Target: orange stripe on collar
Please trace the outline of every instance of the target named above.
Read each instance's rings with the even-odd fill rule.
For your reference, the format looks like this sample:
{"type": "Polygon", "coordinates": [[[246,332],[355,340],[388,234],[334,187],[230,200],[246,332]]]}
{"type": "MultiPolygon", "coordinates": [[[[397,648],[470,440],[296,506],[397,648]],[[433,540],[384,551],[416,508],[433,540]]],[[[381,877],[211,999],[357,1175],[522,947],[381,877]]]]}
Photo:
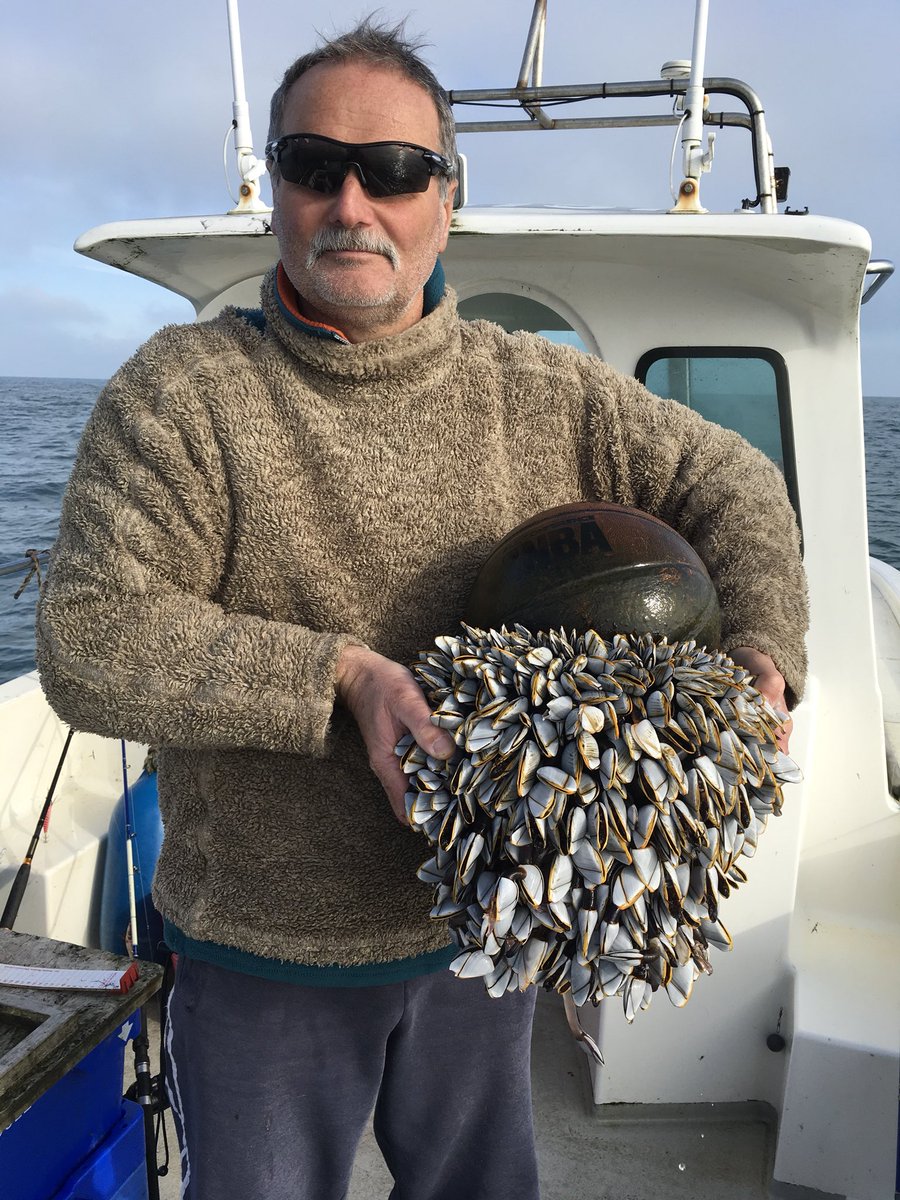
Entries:
{"type": "Polygon", "coordinates": [[[335,334],[344,341],[348,340],[341,330],[322,322],[313,320],[304,315],[300,310],[298,293],[287,275],[282,262],[279,261],[276,274],[276,285],[279,298],[287,311],[300,323],[335,334]]]}

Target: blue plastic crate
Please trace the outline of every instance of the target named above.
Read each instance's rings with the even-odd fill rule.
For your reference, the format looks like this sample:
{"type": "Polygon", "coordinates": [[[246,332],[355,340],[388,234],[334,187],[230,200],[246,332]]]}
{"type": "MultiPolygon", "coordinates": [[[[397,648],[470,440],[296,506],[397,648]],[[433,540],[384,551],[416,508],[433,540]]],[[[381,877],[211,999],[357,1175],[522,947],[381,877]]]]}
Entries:
{"type": "Polygon", "coordinates": [[[142,1107],[134,1102],[124,1099],[122,1115],[101,1145],[68,1178],[51,1200],[148,1200],[148,1189],[142,1107]]]}
{"type": "MultiPolygon", "coordinates": [[[[122,1096],[126,1042],[138,1032],[140,1025],[139,1013],[134,1013],[124,1025],[99,1044],[0,1135],[0,1193],[11,1200],[45,1200],[56,1195],[67,1179],[105,1144],[111,1132],[121,1125],[126,1104],[122,1096]]],[[[94,1196],[117,1197],[117,1192],[86,1194],[94,1200],[94,1196]]],[[[142,1131],[140,1149],[143,1170],[144,1143],[142,1131]]]]}

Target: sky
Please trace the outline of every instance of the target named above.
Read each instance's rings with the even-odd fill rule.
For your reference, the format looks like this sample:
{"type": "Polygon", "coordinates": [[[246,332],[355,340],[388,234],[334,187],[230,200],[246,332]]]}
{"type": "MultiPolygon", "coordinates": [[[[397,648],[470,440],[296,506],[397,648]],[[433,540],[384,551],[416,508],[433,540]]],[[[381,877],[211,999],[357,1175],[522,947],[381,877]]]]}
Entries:
{"type": "MultiPolygon", "coordinates": [[[[188,302],[144,281],[74,254],[72,242],[88,228],[115,220],[224,212],[231,206],[222,166],[222,145],[233,114],[226,0],[44,0],[39,4],[6,4],[0,22],[3,158],[7,175],[0,253],[0,375],[106,378],[160,324],[194,317],[188,302]]],[[[900,260],[900,92],[895,81],[900,15],[899,0],[711,0],[706,75],[742,78],[762,97],[777,163],[791,166],[790,207],[853,221],[870,230],[874,257],[900,260]]],[[[672,129],[463,136],[460,146],[469,159],[469,204],[526,203],[667,208],[672,129]]],[[[663,61],[690,56],[695,0],[549,0],[543,83],[565,84],[657,78],[663,61]]],[[[516,81],[532,10],[531,0],[408,0],[402,5],[382,0],[381,13],[428,39],[425,56],[448,89],[511,87],[516,81]]],[[[256,153],[262,155],[269,99],[289,61],[315,44],[318,33],[341,32],[376,5],[352,0],[245,0],[240,14],[245,74],[256,153]]],[[[900,272],[862,310],[863,389],[866,395],[900,395],[900,272]]],[[[713,173],[704,177],[702,199],[710,210],[730,211],[752,192],[748,134],[724,129],[717,139],[713,173]]],[[[605,116],[624,110],[607,103],[592,110],[605,116]]]]}

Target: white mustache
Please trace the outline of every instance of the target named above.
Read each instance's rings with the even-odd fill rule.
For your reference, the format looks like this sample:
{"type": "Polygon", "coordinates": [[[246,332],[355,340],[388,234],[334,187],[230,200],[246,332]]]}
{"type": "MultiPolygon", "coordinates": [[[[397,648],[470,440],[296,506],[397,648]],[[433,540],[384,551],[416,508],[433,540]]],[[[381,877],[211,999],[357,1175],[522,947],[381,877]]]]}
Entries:
{"type": "Polygon", "coordinates": [[[306,269],[311,269],[323,254],[336,251],[360,251],[379,254],[387,258],[395,270],[398,266],[399,260],[398,252],[391,241],[372,232],[362,229],[350,229],[326,226],[317,230],[310,240],[306,258],[306,269]]]}

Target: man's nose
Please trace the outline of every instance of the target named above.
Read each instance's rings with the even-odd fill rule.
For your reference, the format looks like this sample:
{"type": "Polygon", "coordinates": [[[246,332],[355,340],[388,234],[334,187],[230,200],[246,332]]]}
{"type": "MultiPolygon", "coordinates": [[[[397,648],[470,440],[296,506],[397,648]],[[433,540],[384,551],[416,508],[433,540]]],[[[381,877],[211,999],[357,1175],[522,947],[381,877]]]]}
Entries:
{"type": "Polygon", "coordinates": [[[350,164],[341,186],[332,196],[330,215],[335,222],[347,226],[371,223],[372,215],[371,198],[363,186],[358,168],[354,165],[350,164]]]}

